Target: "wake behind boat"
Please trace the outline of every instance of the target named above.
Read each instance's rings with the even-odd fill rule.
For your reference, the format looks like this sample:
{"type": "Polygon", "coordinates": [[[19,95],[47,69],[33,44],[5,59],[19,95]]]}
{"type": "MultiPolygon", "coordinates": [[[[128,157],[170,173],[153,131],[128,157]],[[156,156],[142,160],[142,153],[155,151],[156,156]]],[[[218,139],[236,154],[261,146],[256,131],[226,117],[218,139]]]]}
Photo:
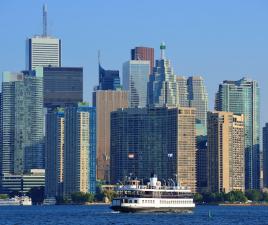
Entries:
{"type": "Polygon", "coordinates": [[[140,185],[140,181],[136,180],[130,180],[128,185],[119,186],[117,189],[118,197],[113,199],[111,207],[114,211],[129,212],[174,212],[191,211],[195,206],[193,199],[193,195],[190,189],[178,186],[161,186],[161,182],[157,180],[157,176],[152,176],[149,181],[147,185],[140,185]]]}

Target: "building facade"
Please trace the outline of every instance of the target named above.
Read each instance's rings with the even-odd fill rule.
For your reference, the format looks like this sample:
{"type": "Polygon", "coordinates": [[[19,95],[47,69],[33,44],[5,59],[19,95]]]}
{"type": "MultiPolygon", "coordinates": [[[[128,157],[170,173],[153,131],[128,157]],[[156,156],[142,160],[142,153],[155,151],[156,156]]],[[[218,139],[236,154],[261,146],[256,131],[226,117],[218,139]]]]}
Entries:
{"type": "Polygon", "coordinates": [[[26,69],[29,70],[34,70],[36,67],[41,66],[46,67],[48,66],[59,67],[61,66],[61,41],[60,39],[48,36],[34,36],[36,37],[28,38],[26,41],[26,69]]]}
{"type": "MultiPolygon", "coordinates": [[[[94,154],[95,150],[91,149],[95,147],[94,140],[91,139],[96,136],[91,132],[96,132],[96,127],[93,123],[95,122],[95,107],[90,107],[86,104],[82,104],[77,107],[71,107],[65,108],[64,117],[64,173],[63,192],[64,196],[69,196],[73,193],[78,192],[87,192],[92,191],[89,189],[96,185],[89,182],[96,182],[96,178],[90,176],[96,175],[95,171],[90,171],[90,169],[94,169],[95,165],[95,160],[96,156],[94,154]]],[[[93,193],[96,191],[92,189],[93,193]]]]}
{"type": "Polygon", "coordinates": [[[208,190],[212,192],[225,192],[227,193],[234,190],[238,190],[245,191],[245,183],[244,179],[245,175],[244,168],[244,115],[235,115],[231,112],[208,112],[208,120],[207,124],[208,130],[207,136],[208,144],[208,190]]]}
{"type": "Polygon", "coordinates": [[[63,196],[63,192],[64,170],[64,109],[56,109],[52,112],[49,112],[46,116],[46,140],[45,144],[46,160],[46,178],[45,193],[46,197],[63,196]]]}
{"type": "Polygon", "coordinates": [[[187,83],[188,89],[189,107],[193,107],[196,108],[196,117],[197,123],[199,123],[203,125],[204,129],[204,134],[202,135],[206,135],[207,118],[208,104],[208,96],[206,88],[204,84],[204,79],[200,76],[194,76],[188,78],[187,83]]]}
{"type": "Polygon", "coordinates": [[[120,108],[128,108],[128,95],[127,91],[123,91],[119,90],[115,91],[109,90],[98,90],[93,92],[93,105],[96,109],[96,123],[97,131],[96,135],[97,161],[97,179],[109,181],[110,179],[110,113],[120,108]]]}
{"type": "Polygon", "coordinates": [[[32,169],[26,174],[14,174],[6,173],[8,174],[3,174],[1,181],[1,193],[6,193],[6,194],[10,193],[14,191],[23,193],[25,194],[31,190],[31,188],[38,187],[44,187],[45,185],[45,170],[43,169],[32,169]]]}
{"type": "Polygon", "coordinates": [[[123,65],[123,89],[128,91],[129,104],[128,102],[129,107],[146,107],[147,103],[147,82],[149,81],[150,69],[150,61],[140,60],[132,60],[125,62],[123,65]]]}
{"type": "Polygon", "coordinates": [[[121,88],[120,81],[119,71],[117,70],[105,70],[99,63],[99,84],[96,89],[99,90],[116,90],[121,88]]]}
{"type": "Polygon", "coordinates": [[[1,139],[2,141],[0,146],[1,160],[1,173],[22,174],[27,172],[32,169],[44,169],[44,122],[43,99],[43,75],[37,71],[25,71],[20,73],[16,73],[4,72],[2,82],[2,102],[1,106],[2,110],[1,139]]]}
{"type": "Polygon", "coordinates": [[[260,189],[260,118],[259,95],[259,90],[258,83],[255,81],[247,78],[243,78],[237,81],[225,81],[219,85],[219,89],[216,95],[215,109],[219,111],[225,111],[232,112],[236,114],[243,114],[245,118],[245,181],[246,189],[260,189]]]}
{"type": "Polygon", "coordinates": [[[123,181],[130,176],[140,179],[147,179],[153,173],[157,174],[158,178],[166,181],[172,179],[178,182],[183,186],[189,186],[194,192],[196,189],[196,173],[195,122],[195,110],[191,108],[169,108],[163,107],[161,108],[137,108],[119,109],[111,113],[111,182],[116,183],[123,181]]]}
{"type": "Polygon", "coordinates": [[[150,74],[153,70],[154,64],[154,48],[144,47],[136,47],[133,49],[131,49],[131,60],[143,60],[150,61],[150,74]]]}
{"type": "Polygon", "coordinates": [[[48,110],[52,110],[58,107],[77,106],[79,102],[83,102],[83,68],[79,67],[45,67],[39,69],[43,71],[44,91],[44,107],[48,108],[48,110]]]}
{"type": "Polygon", "coordinates": [[[186,77],[182,76],[177,76],[176,78],[176,82],[178,86],[178,95],[179,107],[189,107],[190,103],[189,105],[189,98],[187,82],[188,79],[186,77]]]}
{"type": "Polygon", "coordinates": [[[267,122],[263,128],[263,186],[264,188],[268,188],[268,124],[267,122]]]}

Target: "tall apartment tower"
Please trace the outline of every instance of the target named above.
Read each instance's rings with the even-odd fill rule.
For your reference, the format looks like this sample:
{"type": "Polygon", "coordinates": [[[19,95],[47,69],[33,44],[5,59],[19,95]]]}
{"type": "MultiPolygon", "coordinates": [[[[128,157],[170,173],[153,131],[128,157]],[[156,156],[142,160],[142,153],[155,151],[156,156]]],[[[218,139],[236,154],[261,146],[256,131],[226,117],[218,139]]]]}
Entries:
{"type": "Polygon", "coordinates": [[[154,68],[148,84],[148,102],[150,106],[154,106],[158,107],[165,106],[177,106],[179,105],[178,94],[178,86],[176,80],[176,76],[173,71],[173,69],[169,60],[165,58],[165,51],[166,47],[164,43],[162,43],[160,47],[161,52],[161,56],[160,60],[156,60],[156,64],[154,68]]]}
{"type": "Polygon", "coordinates": [[[147,179],[152,172],[157,174],[158,178],[165,180],[172,179],[178,182],[183,186],[190,187],[194,192],[196,189],[196,161],[195,120],[195,109],[191,108],[176,108],[158,107],[156,108],[135,108],[119,109],[111,113],[111,183],[117,183],[125,179],[130,176],[140,179],[147,179]]]}
{"type": "Polygon", "coordinates": [[[43,75],[37,71],[25,71],[20,73],[16,73],[4,72],[2,79],[2,99],[1,110],[2,108],[1,141],[0,147],[1,161],[0,163],[1,167],[0,174],[8,173],[21,174],[28,172],[32,169],[40,169],[44,168],[44,123],[43,100],[43,75]]]}
{"type": "Polygon", "coordinates": [[[259,91],[258,82],[247,78],[243,78],[237,81],[225,81],[219,85],[219,89],[216,95],[215,109],[219,111],[225,111],[232,112],[236,114],[243,114],[245,118],[245,183],[246,189],[260,189],[260,122],[259,91]]]}
{"type": "Polygon", "coordinates": [[[52,37],[47,35],[47,7],[45,4],[43,7],[43,34],[40,36],[35,36],[26,40],[26,69],[29,70],[33,70],[38,66],[51,66],[60,67],[61,65],[61,40],[57,38],[52,37]]]}
{"type": "Polygon", "coordinates": [[[65,123],[64,132],[64,175],[63,190],[64,196],[69,196],[75,192],[95,192],[95,190],[90,190],[90,187],[94,186],[97,184],[92,185],[91,182],[97,183],[95,178],[90,175],[95,176],[95,160],[94,151],[92,151],[95,146],[94,133],[96,131],[95,120],[95,108],[90,107],[87,105],[82,104],[77,107],[69,107],[65,108],[64,123],[65,123]],[[92,168],[94,171],[90,171],[92,168]]]}
{"type": "Polygon", "coordinates": [[[189,77],[187,81],[188,90],[189,106],[192,107],[196,108],[196,117],[197,123],[202,124],[204,128],[204,135],[206,135],[207,118],[208,104],[208,96],[206,88],[204,84],[204,81],[202,77],[198,76],[192,76],[194,77],[189,77]]]}
{"type": "Polygon", "coordinates": [[[64,109],[60,108],[53,111],[54,112],[49,112],[46,116],[46,140],[45,144],[46,160],[46,178],[45,193],[46,197],[63,196],[64,166],[64,109]]]}
{"type": "Polygon", "coordinates": [[[244,119],[243,115],[235,115],[231,112],[208,112],[208,129],[207,133],[208,143],[208,185],[209,191],[214,192],[225,192],[227,193],[234,190],[238,190],[245,191],[244,176],[244,119]]]}
{"type": "Polygon", "coordinates": [[[133,49],[131,49],[131,60],[143,60],[150,61],[150,74],[153,70],[154,64],[154,48],[144,47],[136,47],[133,49]]]}
{"type": "Polygon", "coordinates": [[[263,186],[264,188],[268,188],[268,124],[267,122],[263,128],[263,186]]]}
{"type": "Polygon", "coordinates": [[[121,88],[120,81],[119,71],[117,70],[105,70],[101,65],[99,61],[99,84],[96,89],[97,90],[116,90],[121,88]]]}
{"type": "Polygon", "coordinates": [[[120,108],[128,108],[128,95],[127,91],[123,91],[119,90],[116,91],[112,90],[98,90],[93,92],[93,106],[96,107],[96,120],[97,132],[96,136],[97,160],[97,179],[109,181],[110,179],[110,113],[120,108]]]}
{"type": "Polygon", "coordinates": [[[129,107],[146,107],[147,103],[147,82],[149,81],[150,69],[150,61],[140,60],[132,60],[125,62],[123,65],[123,89],[128,91],[129,104],[128,102],[129,107]]]}

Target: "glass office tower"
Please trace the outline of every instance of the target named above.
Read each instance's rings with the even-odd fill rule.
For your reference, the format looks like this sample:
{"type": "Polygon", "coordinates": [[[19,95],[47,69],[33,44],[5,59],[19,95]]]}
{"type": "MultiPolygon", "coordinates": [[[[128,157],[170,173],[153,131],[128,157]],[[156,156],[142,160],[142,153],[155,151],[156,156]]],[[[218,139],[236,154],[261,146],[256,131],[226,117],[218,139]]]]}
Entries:
{"type": "Polygon", "coordinates": [[[257,81],[252,80],[247,78],[243,78],[237,81],[225,81],[219,85],[219,89],[216,95],[215,109],[219,111],[225,111],[232,112],[236,114],[243,114],[245,117],[245,185],[246,189],[260,189],[260,117],[259,94],[259,89],[257,81]]]}

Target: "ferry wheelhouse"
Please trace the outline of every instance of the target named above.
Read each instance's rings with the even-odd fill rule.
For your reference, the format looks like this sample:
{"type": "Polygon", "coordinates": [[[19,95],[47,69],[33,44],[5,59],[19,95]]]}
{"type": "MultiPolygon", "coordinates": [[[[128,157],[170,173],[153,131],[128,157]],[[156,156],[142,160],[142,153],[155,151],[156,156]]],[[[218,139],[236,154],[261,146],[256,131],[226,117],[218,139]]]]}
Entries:
{"type": "Polygon", "coordinates": [[[140,185],[140,181],[136,180],[129,181],[129,184],[120,186],[117,189],[118,197],[114,198],[112,202],[111,208],[116,211],[127,212],[175,212],[188,211],[192,210],[195,206],[193,199],[193,195],[190,189],[174,185],[162,186],[160,181],[158,181],[156,176],[152,176],[149,181],[147,185],[140,185]]]}

